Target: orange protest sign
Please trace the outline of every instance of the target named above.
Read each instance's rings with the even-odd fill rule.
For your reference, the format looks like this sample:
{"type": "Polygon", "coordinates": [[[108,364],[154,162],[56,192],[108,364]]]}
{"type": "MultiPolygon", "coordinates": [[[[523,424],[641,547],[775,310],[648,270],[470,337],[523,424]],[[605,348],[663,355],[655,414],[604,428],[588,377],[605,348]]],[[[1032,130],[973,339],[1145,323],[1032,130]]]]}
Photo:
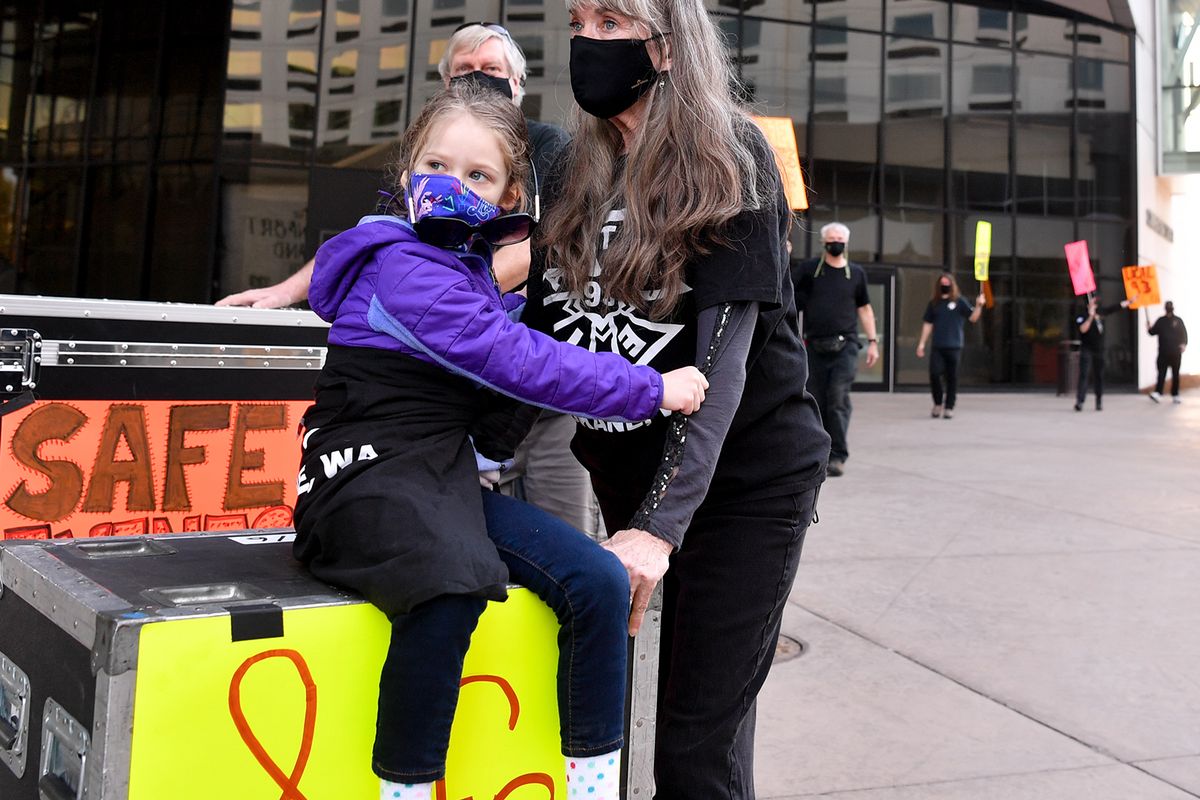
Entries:
{"type": "Polygon", "coordinates": [[[1152,265],[1136,265],[1121,268],[1127,298],[1130,299],[1130,308],[1138,308],[1156,305],[1161,302],[1159,286],[1156,273],[1156,268],[1152,265]]]}
{"type": "Polygon", "coordinates": [[[210,530],[285,527],[291,525],[296,495],[296,467],[299,451],[295,425],[308,404],[304,401],[247,402],[147,401],[87,401],[40,401],[4,417],[0,440],[0,534],[5,538],[74,538],[210,530]]]}
{"type": "Polygon", "coordinates": [[[762,131],[773,149],[783,180],[790,207],[794,210],[805,210],[809,207],[800,162],[793,120],[788,117],[771,117],[753,116],[753,120],[762,131]]]}

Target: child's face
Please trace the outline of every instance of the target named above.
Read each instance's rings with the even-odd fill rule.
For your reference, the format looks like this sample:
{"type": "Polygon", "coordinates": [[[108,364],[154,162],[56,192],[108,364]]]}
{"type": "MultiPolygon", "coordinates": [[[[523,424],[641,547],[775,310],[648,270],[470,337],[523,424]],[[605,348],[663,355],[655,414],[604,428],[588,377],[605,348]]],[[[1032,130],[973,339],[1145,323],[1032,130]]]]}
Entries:
{"type": "Polygon", "coordinates": [[[413,161],[414,173],[453,175],[490,203],[503,206],[508,198],[508,172],[498,136],[471,116],[461,113],[445,115],[433,125],[425,145],[413,161]]]}

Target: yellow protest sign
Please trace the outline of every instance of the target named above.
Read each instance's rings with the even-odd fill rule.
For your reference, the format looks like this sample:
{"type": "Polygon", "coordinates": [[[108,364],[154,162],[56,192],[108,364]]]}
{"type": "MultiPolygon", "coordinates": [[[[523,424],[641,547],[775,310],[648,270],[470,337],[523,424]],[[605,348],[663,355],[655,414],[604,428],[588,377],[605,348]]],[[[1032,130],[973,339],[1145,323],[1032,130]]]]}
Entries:
{"type": "Polygon", "coordinates": [[[1138,308],[1156,305],[1161,302],[1159,286],[1156,273],[1156,268],[1152,265],[1137,265],[1122,267],[1122,275],[1127,298],[1131,301],[1130,308],[1138,308]]]}
{"type": "MultiPolygon", "coordinates": [[[[282,637],[231,642],[229,616],[156,621],[141,628],[135,693],[128,800],[256,798],[375,800],[380,786],[371,769],[379,675],[391,633],[386,617],[367,603],[286,610],[282,637]]],[[[520,786],[532,784],[544,787],[518,796],[566,796],[565,771],[560,749],[556,688],[558,624],[549,608],[527,589],[512,589],[506,603],[490,603],[473,635],[464,666],[458,707],[452,728],[446,780],[437,787],[438,797],[503,798],[520,786]]]]}
{"type": "Polygon", "coordinates": [[[771,117],[753,116],[753,120],[761,130],[774,151],[783,180],[790,207],[794,210],[804,210],[809,207],[800,162],[793,120],[789,117],[771,117]]]}
{"type": "Polygon", "coordinates": [[[976,227],[974,269],[975,279],[980,282],[985,282],[989,280],[989,267],[992,227],[990,222],[979,220],[976,227]]]}

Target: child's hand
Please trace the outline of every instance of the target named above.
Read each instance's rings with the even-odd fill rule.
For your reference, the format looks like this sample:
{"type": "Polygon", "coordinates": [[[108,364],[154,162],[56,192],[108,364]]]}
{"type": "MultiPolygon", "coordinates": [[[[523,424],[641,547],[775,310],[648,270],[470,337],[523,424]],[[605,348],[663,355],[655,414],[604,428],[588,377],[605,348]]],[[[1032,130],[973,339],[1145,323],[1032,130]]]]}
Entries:
{"type": "Polygon", "coordinates": [[[704,376],[696,367],[688,366],[663,374],[663,396],[661,407],[671,411],[679,411],[688,416],[698,409],[703,401],[709,384],[704,376]]]}

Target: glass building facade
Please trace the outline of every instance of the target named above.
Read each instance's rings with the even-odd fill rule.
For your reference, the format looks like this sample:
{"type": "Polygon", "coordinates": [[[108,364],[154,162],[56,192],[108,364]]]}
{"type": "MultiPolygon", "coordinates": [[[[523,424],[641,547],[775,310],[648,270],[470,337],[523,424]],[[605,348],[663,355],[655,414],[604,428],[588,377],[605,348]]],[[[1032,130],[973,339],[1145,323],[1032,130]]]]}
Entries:
{"type": "MultiPolygon", "coordinates": [[[[562,0],[238,0],[204,3],[97,0],[0,2],[0,291],[205,302],[237,289],[274,283],[304,263],[321,243],[371,209],[396,138],[425,99],[441,85],[436,66],[454,29],[465,21],[495,20],[507,26],[530,59],[525,111],[532,118],[561,123],[570,104],[567,17],[562,0]]],[[[1066,276],[1063,243],[1087,239],[1102,294],[1121,297],[1120,267],[1135,263],[1136,207],[1131,33],[1046,4],[944,2],[940,0],[708,0],[707,5],[726,37],[745,98],[759,114],[792,118],[813,205],[796,226],[793,243],[797,256],[816,254],[819,227],[835,219],[851,227],[850,256],[869,267],[892,356],[875,378],[884,386],[925,384],[925,366],[913,352],[937,270],[953,269],[968,296],[977,290],[971,274],[976,221],[992,222],[992,308],[970,332],[963,365],[964,385],[1050,385],[1057,378],[1056,347],[1069,336],[1074,299],[1066,276]]],[[[1109,379],[1134,381],[1134,319],[1109,325],[1109,379]]]]}

